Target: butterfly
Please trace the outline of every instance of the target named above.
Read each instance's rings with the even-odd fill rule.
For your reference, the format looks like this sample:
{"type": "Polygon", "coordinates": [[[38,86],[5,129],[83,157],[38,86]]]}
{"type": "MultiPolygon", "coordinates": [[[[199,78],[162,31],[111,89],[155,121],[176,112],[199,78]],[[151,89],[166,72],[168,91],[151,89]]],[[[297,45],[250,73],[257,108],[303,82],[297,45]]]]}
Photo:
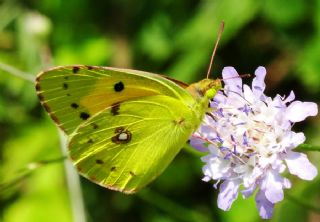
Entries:
{"type": "Polygon", "coordinates": [[[185,144],[190,136],[199,126],[208,108],[208,103],[221,87],[221,80],[204,79],[196,83],[189,85],[166,76],[134,70],[108,67],[76,65],[56,67],[39,74],[36,79],[36,90],[42,105],[59,128],[63,130],[68,137],[68,155],[80,174],[93,182],[110,189],[128,193],[134,193],[148,184],[163,172],[185,144]]]}
{"type": "Polygon", "coordinates": [[[197,130],[209,108],[209,102],[222,87],[220,79],[209,79],[213,59],[224,27],[224,22],[221,22],[217,40],[214,46],[207,74],[207,78],[190,85],[164,75],[155,74],[142,71],[109,67],[77,65],[56,67],[38,74],[35,86],[41,104],[58,127],[63,130],[68,137],[68,155],[80,174],[95,183],[107,188],[129,194],[136,192],[148,184],[163,172],[186,143],[193,132],[197,130]]]}

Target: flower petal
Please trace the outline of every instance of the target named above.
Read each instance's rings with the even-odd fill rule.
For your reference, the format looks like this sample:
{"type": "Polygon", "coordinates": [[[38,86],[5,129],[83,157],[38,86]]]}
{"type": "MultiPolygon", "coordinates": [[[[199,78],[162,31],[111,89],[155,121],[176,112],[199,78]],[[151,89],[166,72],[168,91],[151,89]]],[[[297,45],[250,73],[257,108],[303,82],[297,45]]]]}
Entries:
{"type": "Polygon", "coordinates": [[[255,100],[255,96],[254,92],[250,89],[250,87],[245,84],[243,86],[243,92],[245,100],[249,101],[250,103],[254,103],[255,100]]]}
{"type": "Polygon", "coordinates": [[[295,99],[295,95],[293,91],[291,91],[289,95],[283,102],[286,103],[293,101],[295,99]]]}
{"type": "Polygon", "coordinates": [[[285,134],[280,142],[281,146],[285,148],[287,151],[295,148],[299,145],[303,143],[305,140],[306,139],[303,133],[301,132],[297,133],[290,131],[285,134]]]}
{"type": "Polygon", "coordinates": [[[289,151],[286,155],[285,160],[286,162],[290,173],[295,175],[305,180],[310,180],[314,179],[317,174],[317,168],[309,162],[309,161],[306,155],[302,153],[295,152],[289,151]]]}
{"type": "Polygon", "coordinates": [[[217,180],[222,178],[225,177],[228,172],[230,168],[230,162],[227,160],[222,159],[215,156],[217,155],[214,154],[209,154],[209,155],[202,157],[201,160],[206,163],[202,170],[204,175],[207,176],[211,177],[212,179],[217,180]]]}
{"type": "Polygon", "coordinates": [[[220,186],[220,191],[218,197],[218,207],[223,210],[225,211],[229,210],[233,202],[234,202],[238,195],[238,191],[240,183],[240,181],[238,180],[225,180],[220,186]]]}
{"type": "MultiPolygon", "coordinates": [[[[219,104],[220,103],[224,104],[226,102],[227,98],[221,91],[218,91],[214,98],[214,102],[216,102],[212,104],[215,105],[215,103],[219,104]]],[[[212,106],[215,107],[217,106],[212,106]]]]}
{"type": "Polygon", "coordinates": [[[293,101],[287,108],[286,113],[286,118],[291,121],[294,122],[298,122],[303,121],[306,117],[311,116],[316,116],[318,112],[318,108],[316,103],[310,102],[293,101]]]}
{"type": "Polygon", "coordinates": [[[243,198],[245,199],[249,197],[253,194],[256,189],[256,185],[254,185],[250,187],[241,191],[242,195],[243,198]]]}
{"type": "Polygon", "coordinates": [[[273,212],[274,204],[284,199],[284,189],[292,188],[289,180],[281,176],[288,167],[289,171],[303,179],[312,180],[317,174],[317,169],[310,163],[305,154],[296,153],[291,151],[306,140],[303,133],[296,133],[292,131],[293,123],[301,121],[307,117],[316,115],[318,111],[317,104],[310,102],[294,101],[295,96],[292,90],[288,98],[278,94],[274,97],[269,97],[264,94],[266,71],[264,67],[258,67],[255,72],[255,76],[250,87],[244,84],[233,67],[226,67],[223,71],[223,77],[225,84],[224,88],[218,92],[214,100],[210,102],[210,108],[206,112],[212,112],[204,117],[202,125],[193,136],[199,138],[204,141],[191,141],[196,148],[206,147],[208,154],[200,159],[205,163],[203,169],[204,181],[217,180],[214,186],[215,190],[219,183],[218,207],[228,211],[240,192],[245,199],[257,191],[256,200],[258,209],[261,217],[267,219],[271,218],[273,212]]]}
{"type": "Polygon", "coordinates": [[[304,134],[305,133],[300,132],[298,133],[292,132],[292,140],[291,138],[292,144],[296,145],[294,146],[296,147],[301,144],[306,140],[306,138],[304,134]]]}
{"type": "Polygon", "coordinates": [[[260,190],[257,194],[255,198],[257,206],[259,213],[260,216],[264,219],[270,219],[272,216],[273,212],[274,204],[267,200],[267,199],[263,191],[260,190]]]}
{"type": "Polygon", "coordinates": [[[197,150],[203,152],[207,152],[208,150],[207,146],[204,145],[204,143],[203,139],[198,138],[194,137],[191,137],[190,141],[190,145],[196,149],[197,150]]]}
{"type": "Polygon", "coordinates": [[[255,78],[253,79],[252,86],[252,90],[255,95],[259,98],[263,93],[265,89],[266,85],[264,81],[266,74],[266,69],[263,67],[261,66],[257,68],[255,72],[255,78]]]}
{"type": "Polygon", "coordinates": [[[284,177],[283,186],[284,188],[289,189],[290,189],[292,185],[289,179],[285,178],[284,177]]]}
{"type": "Polygon", "coordinates": [[[272,170],[269,172],[268,172],[266,177],[261,187],[262,192],[264,189],[265,193],[265,197],[272,203],[275,203],[280,201],[283,200],[284,195],[283,192],[283,180],[281,176],[276,171],[272,170]]]}
{"type": "Polygon", "coordinates": [[[242,80],[239,76],[236,70],[232,67],[225,67],[222,72],[223,80],[226,86],[224,87],[228,90],[242,94],[242,80]]]}

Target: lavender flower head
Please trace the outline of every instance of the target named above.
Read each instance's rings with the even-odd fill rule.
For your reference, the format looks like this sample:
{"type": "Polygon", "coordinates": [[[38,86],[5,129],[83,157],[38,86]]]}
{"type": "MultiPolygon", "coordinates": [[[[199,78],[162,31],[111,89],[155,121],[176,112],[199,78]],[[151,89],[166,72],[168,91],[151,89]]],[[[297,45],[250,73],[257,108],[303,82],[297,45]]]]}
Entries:
{"type": "Polygon", "coordinates": [[[215,189],[220,181],[218,200],[218,207],[223,210],[229,210],[240,191],[244,199],[248,197],[258,190],[255,198],[260,217],[267,219],[272,216],[274,204],[282,200],[284,196],[283,190],[291,187],[290,180],[280,175],[288,168],[289,172],[305,180],[312,180],[317,174],[317,170],[309,161],[305,154],[292,151],[306,140],[302,132],[297,133],[292,131],[293,124],[304,120],[308,116],[315,116],[318,112],[316,103],[309,102],[293,101],[295,97],[293,92],[286,98],[279,95],[272,99],[264,94],[265,86],[264,80],[266,73],[265,67],[260,67],[256,70],[251,89],[248,85],[242,85],[242,78],[233,78],[239,75],[233,67],[225,67],[222,74],[225,83],[224,92],[219,92],[211,103],[212,113],[206,116],[202,125],[193,135],[190,144],[199,150],[210,152],[201,159],[206,164],[203,168],[204,181],[216,180],[215,189]]]}

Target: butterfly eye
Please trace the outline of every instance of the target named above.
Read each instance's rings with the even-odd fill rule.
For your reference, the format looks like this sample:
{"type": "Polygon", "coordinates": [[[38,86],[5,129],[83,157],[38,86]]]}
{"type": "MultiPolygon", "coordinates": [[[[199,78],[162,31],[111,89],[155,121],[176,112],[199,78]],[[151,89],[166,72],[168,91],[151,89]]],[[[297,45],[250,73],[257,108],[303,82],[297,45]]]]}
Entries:
{"type": "Polygon", "coordinates": [[[211,99],[215,96],[217,92],[215,88],[211,88],[207,90],[205,94],[207,98],[211,99]]]}

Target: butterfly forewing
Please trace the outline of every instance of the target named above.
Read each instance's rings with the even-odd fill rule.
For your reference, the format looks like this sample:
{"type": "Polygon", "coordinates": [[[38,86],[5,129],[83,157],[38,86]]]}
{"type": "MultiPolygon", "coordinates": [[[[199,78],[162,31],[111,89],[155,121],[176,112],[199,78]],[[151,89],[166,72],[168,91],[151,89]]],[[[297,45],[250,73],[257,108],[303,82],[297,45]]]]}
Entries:
{"type": "Polygon", "coordinates": [[[183,146],[192,132],[196,129],[199,124],[200,120],[196,120],[196,115],[193,110],[182,102],[169,96],[158,95],[134,99],[122,102],[115,107],[110,107],[98,113],[80,126],[71,136],[69,147],[70,157],[82,175],[94,182],[108,188],[129,193],[135,192],[150,182],[164,170],[183,146]]]}
{"type": "Polygon", "coordinates": [[[43,106],[47,110],[51,117],[67,134],[71,134],[79,125],[86,121],[97,113],[108,107],[115,106],[117,103],[140,97],[156,95],[166,95],[173,98],[181,100],[185,104],[192,104],[194,101],[193,97],[185,90],[181,87],[183,83],[177,84],[159,75],[134,70],[124,69],[119,69],[107,67],[83,66],[67,66],[63,67],[57,67],[39,74],[37,78],[36,87],[38,95],[43,106]]]}

